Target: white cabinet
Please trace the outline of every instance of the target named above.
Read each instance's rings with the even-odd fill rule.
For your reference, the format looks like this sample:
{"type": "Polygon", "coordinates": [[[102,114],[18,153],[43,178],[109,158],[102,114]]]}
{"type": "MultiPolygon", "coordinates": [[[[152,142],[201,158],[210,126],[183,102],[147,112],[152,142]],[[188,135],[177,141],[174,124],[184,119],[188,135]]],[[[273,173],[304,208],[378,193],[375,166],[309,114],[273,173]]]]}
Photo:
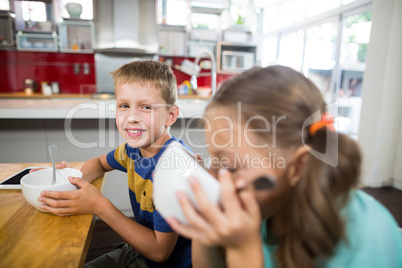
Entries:
{"type": "Polygon", "coordinates": [[[38,33],[25,33],[20,30],[17,34],[17,46],[18,50],[33,51],[43,51],[58,52],[58,37],[55,32],[51,33],[42,34],[38,33]]]}
{"type": "Polygon", "coordinates": [[[173,56],[178,55],[186,55],[186,49],[187,35],[184,27],[160,27],[158,32],[159,40],[159,53],[163,55],[169,55],[173,56]]]}
{"type": "Polygon", "coordinates": [[[87,20],[65,19],[59,24],[60,46],[60,51],[65,52],[70,52],[89,53],[93,52],[94,40],[94,24],[91,20],[87,20]]]}

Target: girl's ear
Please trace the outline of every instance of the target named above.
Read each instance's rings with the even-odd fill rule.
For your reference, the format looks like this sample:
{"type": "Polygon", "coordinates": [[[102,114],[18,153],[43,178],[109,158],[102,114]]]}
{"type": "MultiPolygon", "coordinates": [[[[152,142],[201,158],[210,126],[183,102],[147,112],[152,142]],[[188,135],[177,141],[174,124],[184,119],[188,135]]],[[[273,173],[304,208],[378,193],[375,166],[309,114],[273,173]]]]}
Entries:
{"type": "Polygon", "coordinates": [[[168,113],[167,119],[165,125],[165,127],[169,127],[175,123],[178,117],[179,113],[179,107],[177,105],[173,105],[173,106],[169,108],[168,113]]]}
{"type": "Polygon", "coordinates": [[[291,186],[295,186],[299,181],[301,177],[303,171],[304,165],[308,157],[306,148],[303,146],[299,146],[293,154],[292,161],[289,167],[288,176],[289,183],[291,186]]]}

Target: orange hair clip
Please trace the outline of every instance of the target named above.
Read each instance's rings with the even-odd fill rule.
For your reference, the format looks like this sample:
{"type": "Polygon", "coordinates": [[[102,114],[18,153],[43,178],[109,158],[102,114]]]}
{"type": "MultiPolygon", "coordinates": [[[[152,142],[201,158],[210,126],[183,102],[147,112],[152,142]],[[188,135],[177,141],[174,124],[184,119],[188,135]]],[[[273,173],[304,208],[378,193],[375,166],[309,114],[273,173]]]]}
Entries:
{"type": "Polygon", "coordinates": [[[325,112],[322,116],[320,121],[315,122],[312,124],[310,126],[309,132],[311,136],[314,136],[318,130],[323,128],[326,127],[331,130],[334,131],[335,131],[334,124],[333,126],[334,120],[334,119],[330,114],[326,113],[325,112]]]}

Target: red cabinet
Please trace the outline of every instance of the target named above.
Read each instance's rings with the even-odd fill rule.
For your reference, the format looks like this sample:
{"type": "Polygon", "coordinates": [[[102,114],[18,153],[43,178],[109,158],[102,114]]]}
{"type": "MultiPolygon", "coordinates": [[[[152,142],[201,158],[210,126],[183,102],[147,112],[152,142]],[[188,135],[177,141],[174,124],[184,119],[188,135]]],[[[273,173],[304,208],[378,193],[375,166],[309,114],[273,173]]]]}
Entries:
{"type": "Polygon", "coordinates": [[[21,92],[24,88],[24,80],[28,78],[33,80],[39,85],[41,81],[54,82],[59,82],[60,93],[94,93],[87,90],[94,89],[96,84],[95,73],[94,54],[70,53],[38,52],[34,52],[11,50],[0,50],[0,92],[4,93],[9,92],[21,92]]]}

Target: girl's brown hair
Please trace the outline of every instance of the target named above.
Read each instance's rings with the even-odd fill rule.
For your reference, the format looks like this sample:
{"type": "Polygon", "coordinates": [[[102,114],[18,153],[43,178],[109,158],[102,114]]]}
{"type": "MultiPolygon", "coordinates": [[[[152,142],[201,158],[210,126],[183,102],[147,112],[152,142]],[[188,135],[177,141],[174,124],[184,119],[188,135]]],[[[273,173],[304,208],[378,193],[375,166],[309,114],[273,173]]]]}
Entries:
{"type": "Polygon", "coordinates": [[[137,83],[141,85],[144,85],[148,83],[153,87],[159,90],[163,99],[165,100],[168,105],[174,105],[176,101],[177,97],[177,85],[175,76],[170,68],[167,64],[157,61],[146,60],[148,61],[134,61],[124,65],[119,68],[111,73],[115,83],[137,83]]]}
{"type": "MultiPolygon", "coordinates": [[[[207,108],[222,106],[232,109],[237,109],[241,103],[242,120],[246,121],[256,115],[264,117],[269,120],[285,116],[285,120],[278,120],[276,126],[276,142],[279,148],[292,151],[303,145],[307,145],[316,152],[329,154],[332,158],[337,157],[338,162],[336,166],[329,165],[308,152],[300,180],[294,188],[291,201],[286,209],[273,216],[281,218],[280,222],[284,225],[285,231],[276,238],[278,242],[278,249],[276,256],[279,267],[314,267],[332,253],[336,244],[345,237],[345,224],[340,212],[347,202],[350,190],[357,186],[360,172],[361,155],[357,143],[346,135],[336,133],[325,128],[318,130],[314,136],[309,135],[309,126],[303,129],[305,121],[317,111],[325,112],[325,103],[320,92],[312,82],[300,73],[290,68],[282,66],[272,66],[265,68],[254,68],[224,83],[207,108]]],[[[260,128],[258,121],[253,120],[255,129],[260,128]]],[[[267,141],[273,138],[264,133],[265,137],[267,141]]]]}

